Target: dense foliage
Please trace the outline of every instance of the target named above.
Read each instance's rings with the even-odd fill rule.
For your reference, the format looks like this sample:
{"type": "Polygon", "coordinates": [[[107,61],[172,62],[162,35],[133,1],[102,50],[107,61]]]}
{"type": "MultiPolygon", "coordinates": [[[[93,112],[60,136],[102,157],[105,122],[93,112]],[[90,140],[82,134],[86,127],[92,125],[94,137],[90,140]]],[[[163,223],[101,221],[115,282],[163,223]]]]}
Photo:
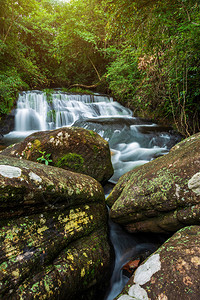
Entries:
{"type": "Polygon", "coordinates": [[[96,88],[97,91],[110,92],[125,105],[130,107],[137,115],[154,119],[164,122],[173,123],[179,131],[186,135],[199,131],[200,105],[200,6],[197,0],[169,0],[165,1],[155,0],[72,0],[68,2],[56,0],[0,0],[0,114],[7,114],[13,106],[18,91],[24,89],[31,89],[51,87],[68,87],[79,86],[96,88]]]}
{"type": "Polygon", "coordinates": [[[110,65],[108,70],[110,79],[110,85],[114,93],[119,97],[126,100],[133,108],[142,112],[146,116],[164,120],[164,118],[173,120],[178,130],[187,135],[192,132],[199,131],[200,103],[200,58],[199,54],[200,48],[200,19],[199,2],[193,0],[163,1],[149,1],[145,0],[132,2],[133,1],[110,1],[108,8],[109,21],[111,25],[108,31],[111,37],[115,36],[116,46],[116,57],[110,65]],[[120,46],[119,42],[116,37],[120,37],[120,46]],[[122,79],[118,74],[121,74],[122,79]]]}
{"type": "Polygon", "coordinates": [[[99,82],[100,77],[106,72],[106,57],[99,51],[105,30],[105,20],[98,16],[99,12],[95,5],[95,1],[74,1],[71,3],[66,3],[61,1],[45,0],[0,0],[0,89],[0,113],[7,113],[13,105],[16,96],[16,92],[23,89],[31,89],[51,87],[68,87],[75,83],[88,84],[99,82]]]}

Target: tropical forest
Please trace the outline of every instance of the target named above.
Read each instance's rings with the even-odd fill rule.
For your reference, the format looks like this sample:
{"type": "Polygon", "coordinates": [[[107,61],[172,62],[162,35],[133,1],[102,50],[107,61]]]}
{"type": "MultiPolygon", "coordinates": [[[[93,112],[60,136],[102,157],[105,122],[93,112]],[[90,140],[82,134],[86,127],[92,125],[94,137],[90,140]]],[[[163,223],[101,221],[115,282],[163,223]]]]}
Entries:
{"type": "Polygon", "coordinates": [[[196,300],[200,298],[200,135],[200,0],[0,0],[0,300],[196,300]]]}
{"type": "Polygon", "coordinates": [[[153,0],[128,1],[122,0],[113,1],[109,0],[74,0],[68,1],[60,0],[9,0],[0,0],[0,97],[0,115],[8,114],[15,102],[17,93],[22,90],[48,88],[48,89],[57,87],[66,89],[81,88],[110,94],[127,107],[131,108],[136,116],[147,117],[165,123],[172,124],[178,131],[187,136],[199,131],[200,97],[200,19],[199,2],[194,0],[163,1],[153,0]]]}

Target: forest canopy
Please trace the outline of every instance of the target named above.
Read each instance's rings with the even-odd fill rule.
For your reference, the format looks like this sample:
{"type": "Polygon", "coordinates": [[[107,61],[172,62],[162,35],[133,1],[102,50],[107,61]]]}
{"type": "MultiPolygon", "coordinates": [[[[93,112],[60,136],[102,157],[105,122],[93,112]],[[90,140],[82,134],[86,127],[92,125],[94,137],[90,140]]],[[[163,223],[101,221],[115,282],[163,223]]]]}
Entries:
{"type": "Polygon", "coordinates": [[[161,122],[174,124],[177,130],[186,135],[199,131],[200,103],[200,10],[199,0],[168,0],[164,1],[154,0],[73,0],[69,1],[43,0],[0,0],[0,115],[7,114],[13,107],[18,92],[22,90],[62,87],[69,89],[75,86],[89,87],[98,92],[110,93],[119,101],[133,110],[135,115],[151,118],[161,122]]]}

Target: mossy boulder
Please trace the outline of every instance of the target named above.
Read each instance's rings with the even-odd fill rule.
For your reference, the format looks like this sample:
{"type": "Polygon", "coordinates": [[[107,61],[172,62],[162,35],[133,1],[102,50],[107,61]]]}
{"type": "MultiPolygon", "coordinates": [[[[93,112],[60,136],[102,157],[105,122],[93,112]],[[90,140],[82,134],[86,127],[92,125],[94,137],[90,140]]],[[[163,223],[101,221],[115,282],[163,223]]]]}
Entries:
{"type": "Polygon", "coordinates": [[[187,225],[200,225],[200,133],[199,133],[185,140],[178,144],[166,155],[156,159],[123,175],[107,199],[108,206],[111,206],[110,216],[116,222],[121,224],[130,232],[174,232],[187,225]]]}
{"type": "Polygon", "coordinates": [[[22,142],[9,147],[2,151],[1,154],[25,159],[33,161],[46,163],[57,167],[91,176],[100,182],[105,183],[113,174],[113,169],[111,161],[111,156],[108,142],[103,139],[103,138],[93,131],[75,127],[67,127],[51,131],[37,132],[30,135],[22,142]]]}
{"type": "Polygon", "coordinates": [[[75,173],[57,168],[40,164],[26,160],[21,160],[11,157],[0,155],[0,179],[1,183],[0,192],[0,299],[75,299],[77,294],[80,300],[82,294],[89,289],[93,292],[105,284],[106,275],[110,264],[110,248],[107,233],[107,210],[102,186],[94,179],[86,175],[75,173]]]}
{"type": "Polygon", "coordinates": [[[200,250],[199,246],[200,240],[200,226],[189,226],[191,227],[186,227],[180,230],[176,233],[167,241],[139,267],[129,281],[122,293],[116,299],[121,300],[144,299],[142,300],[155,299],[165,300],[172,299],[188,299],[193,300],[200,299],[199,278],[200,254],[200,250]]]}

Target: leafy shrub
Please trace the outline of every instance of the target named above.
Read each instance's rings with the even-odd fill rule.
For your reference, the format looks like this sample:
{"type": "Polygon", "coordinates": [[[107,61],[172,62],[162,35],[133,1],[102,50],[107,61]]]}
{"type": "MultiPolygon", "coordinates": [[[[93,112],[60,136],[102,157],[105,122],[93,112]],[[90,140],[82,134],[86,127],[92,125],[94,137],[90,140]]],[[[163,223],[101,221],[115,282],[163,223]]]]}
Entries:
{"type": "Polygon", "coordinates": [[[16,100],[18,90],[27,89],[28,85],[24,82],[21,79],[15,68],[10,68],[12,69],[1,71],[0,74],[0,115],[9,113],[13,106],[16,100]]]}

